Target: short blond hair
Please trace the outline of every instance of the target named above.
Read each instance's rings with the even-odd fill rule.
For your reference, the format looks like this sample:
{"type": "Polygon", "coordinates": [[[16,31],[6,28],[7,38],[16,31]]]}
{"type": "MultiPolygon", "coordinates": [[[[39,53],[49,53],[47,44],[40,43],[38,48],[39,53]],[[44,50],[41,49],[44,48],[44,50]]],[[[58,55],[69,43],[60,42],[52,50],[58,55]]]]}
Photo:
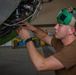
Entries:
{"type": "Polygon", "coordinates": [[[76,37],[76,9],[72,8],[74,7],[70,7],[66,9],[69,10],[67,11],[73,15],[73,16],[71,21],[69,25],[70,25],[75,28],[75,33],[74,33],[76,37]]]}

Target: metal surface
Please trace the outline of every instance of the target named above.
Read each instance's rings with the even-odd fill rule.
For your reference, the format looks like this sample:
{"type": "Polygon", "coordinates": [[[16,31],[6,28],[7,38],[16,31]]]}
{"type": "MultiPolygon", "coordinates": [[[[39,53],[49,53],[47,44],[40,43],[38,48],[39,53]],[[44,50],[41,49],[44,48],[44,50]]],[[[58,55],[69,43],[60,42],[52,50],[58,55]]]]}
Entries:
{"type": "Polygon", "coordinates": [[[11,14],[16,8],[19,4],[21,1],[22,0],[0,0],[0,24],[2,24],[11,14]]]}
{"type": "Polygon", "coordinates": [[[17,36],[17,34],[16,30],[19,25],[24,25],[20,23],[23,23],[21,22],[28,20],[28,22],[32,20],[35,16],[37,16],[42,6],[42,1],[40,0],[12,0],[14,1],[10,0],[4,0],[6,1],[2,0],[0,2],[0,45],[1,45],[9,41],[15,37],[17,36]]]}

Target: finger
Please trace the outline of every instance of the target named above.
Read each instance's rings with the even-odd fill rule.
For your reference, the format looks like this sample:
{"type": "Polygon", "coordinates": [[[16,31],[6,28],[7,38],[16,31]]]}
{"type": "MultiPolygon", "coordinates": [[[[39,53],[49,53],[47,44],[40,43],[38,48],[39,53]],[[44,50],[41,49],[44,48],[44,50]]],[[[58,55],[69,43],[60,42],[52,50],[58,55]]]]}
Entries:
{"type": "Polygon", "coordinates": [[[22,28],[20,27],[18,27],[16,31],[18,32],[16,33],[20,33],[20,32],[22,28]]]}
{"type": "Polygon", "coordinates": [[[19,30],[20,28],[20,30],[23,29],[27,30],[27,27],[23,26],[20,26],[19,30]]]}
{"type": "Polygon", "coordinates": [[[19,26],[16,30],[18,33],[20,29],[19,30],[19,26]]]}
{"type": "Polygon", "coordinates": [[[20,31],[18,29],[16,30],[18,35],[19,35],[20,31]]]}
{"type": "Polygon", "coordinates": [[[28,21],[24,21],[23,24],[27,25],[26,26],[30,25],[28,21]]]}
{"type": "Polygon", "coordinates": [[[23,26],[19,26],[17,29],[19,31],[23,29],[24,27],[23,26]]]}
{"type": "Polygon", "coordinates": [[[17,32],[18,34],[18,30],[16,30],[17,32]]]}
{"type": "Polygon", "coordinates": [[[19,26],[19,28],[23,28],[23,26],[19,26]]]}

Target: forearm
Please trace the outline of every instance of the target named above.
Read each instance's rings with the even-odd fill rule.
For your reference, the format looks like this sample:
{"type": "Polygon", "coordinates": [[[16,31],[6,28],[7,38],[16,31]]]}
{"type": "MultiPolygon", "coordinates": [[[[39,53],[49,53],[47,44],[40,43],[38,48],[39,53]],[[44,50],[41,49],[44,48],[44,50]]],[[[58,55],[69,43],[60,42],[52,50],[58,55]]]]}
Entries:
{"type": "Polygon", "coordinates": [[[43,30],[39,28],[35,28],[37,29],[34,31],[33,31],[37,38],[41,39],[42,40],[49,34],[43,30]]]}
{"type": "Polygon", "coordinates": [[[38,50],[37,50],[32,41],[31,41],[27,43],[26,46],[28,50],[28,52],[33,63],[37,69],[38,71],[38,68],[41,64],[42,66],[43,60],[44,58],[38,50]]]}
{"type": "Polygon", "coordinates": [[[49,58],[44,58],[41,53],[37,50],[32,41],[29,41],[26,45],[26,46],[28,50],[29,55],[33,63],[38,71],[52,70],[56,70],[64,68],[63,64],[56,59],[55,57],[51,56],[47,57],[49,58]]]}
{"type": "Polygon", "coordinates": [[[38,38],[48,44],[51,45],[51,41],[53,37],[53,36],[48,35],[48,33],[43,30],[39,28],[38,28],[34,31],[33,31],[37,38],[38,38]]]}

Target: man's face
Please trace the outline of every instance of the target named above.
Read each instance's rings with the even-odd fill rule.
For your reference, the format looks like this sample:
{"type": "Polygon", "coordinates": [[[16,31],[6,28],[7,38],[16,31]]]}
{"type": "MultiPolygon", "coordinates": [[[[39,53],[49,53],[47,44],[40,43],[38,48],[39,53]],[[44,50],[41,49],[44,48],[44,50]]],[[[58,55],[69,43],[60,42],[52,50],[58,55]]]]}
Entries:
{"type": "Polygon", "coordinates": [[[69,33],[69,26],[63,25],[59,23],[55,25],[57,26],[54,27],[55,31],[55,37],[59,39],[63,39],[67,37],[68,37],[69,33]]]}

